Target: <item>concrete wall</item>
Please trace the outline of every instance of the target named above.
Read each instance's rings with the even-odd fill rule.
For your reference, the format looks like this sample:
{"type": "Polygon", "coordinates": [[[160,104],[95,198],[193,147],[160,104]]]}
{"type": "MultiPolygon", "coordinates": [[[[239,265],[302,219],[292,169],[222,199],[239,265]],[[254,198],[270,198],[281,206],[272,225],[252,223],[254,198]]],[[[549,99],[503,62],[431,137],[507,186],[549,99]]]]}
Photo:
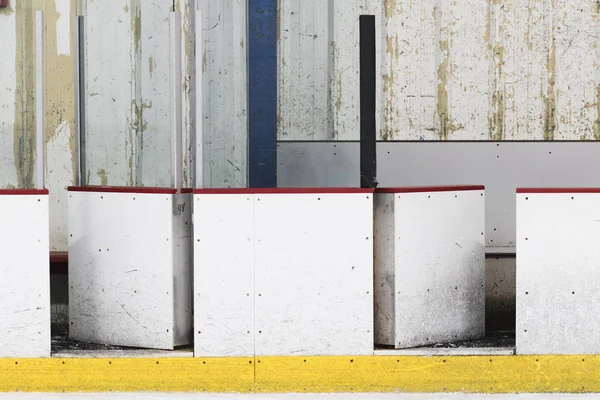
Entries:
{"type": "MultiPolygon", "coordinates": [[[[278,136],[280,140],[358,139],[358,15],[375,13],[378,23],[378,123],[380,140],[600,140],[600,50],[597,45],[600,26],[600,10],[596,0],[512,0],[506,1],[444,0],[417,2],[410,0],[301,0],[279,0],[278,136]]],[[[169,183],[170,165],[168,111],[168,12],[173,3],[183,14],[184,68],[184,117],[185,147],[189,147],[189,135],[196,123],[193,113],[196,76],[193,64],[193,28],[197,22],[191,12],[198,1],[204,10],[203,26],[205,41],[202,75],[204,85],[205,185],[215,187],[246,186],[247,154],[246,2],[233,0],[10,0],[10,7],[0,11],[0,187],[32,187],[35,180],[34,10],[43,9],[46,17],[46,114],[47,184],[51,192],[51,249],[66,251],[66,186],[74,183],[73,16],[78,12],[87,16],[88,81],[86,102],[88,106],[88,140],[86,176],[90,184],[162,186],[169,183]]],[[[187,154],[184,178],[189,182],[193,162],[187,154]]]]}
{"type": "Polygon", "coordinates": [[[457,0],[416,1],[408,0],[328,0],[280,0],[279,107],[279,140],[357,140],[359,136],[359,90],[358,15],[375,13],[378,23],[378,127],[380,140],[600,140],[600,52],[597,33],[600,28],[600,8],[596,0],[557,1],[553,0],[457,0]]]}
{"type": "Polygon", "coordinates": [[[10,0],[10,7],[0,10],[0,96],[0,188],[32,187],[35,183],[35,97],[35,10],[44,10],[46,18],[46,91],[46,113],[45,117],[47,160],[47,185],[51,192],[51,248],[56,249],[66,249],[66,194],[63,188],[72,183],[74,159],[74,119],[72,20],[76,8],[75,0],[10,0]]]}
{"type": "MultiPolygon", "coordinates": [[[[31,187],[35,184],[35,10],[44,10],[46,20],[46,115],[47,185],[51,193],[51,249],[58,251],[67,251],[66,212],[66,186],[74,184],[75,155],[74,58],[73,16],[78,13],[86,16],[87,119],[86,124],[86,176],[88,184],[152,186],[170,186],[169,12],[173,6],[182,12],[183,68],[184,146],[190,151],[190,135],[196,124],[194,111],[196,82],[194,36],[196,0],[161,0],[152,2],[138,0],[11,0],[9,8],[0,11],[0,188],[31,187]]],[[[198,0],[203,8],[204,49],[202,78],[204,82],[204,146],[206,154],[204,165],[205,185],[212,187],[246,187],[247,90],[246,65],[246,4],[235,0],[198,0]]],[[[194,152],[186,151],[183,179],[190,185],[194,152]]]]}
{"type": "MultiPolygon", "coordinates": [[[[278,139],[282,140],[358,139],[358,15],[372,12],[378,17],[378,116],[380,140],[579,140],[600,139],[600,54],[595,33],[600,27],[599,9],[595,0],[556,2],[552,0],[464,1],[415,2],[406,0],[279,1],[278,139]]],[[[193,58],[193,9],[198,1],[204,10],[203,26],[206,46],[203,57],[205,158],[206,186],[245,186],[247,153],[246,3],[232,0],[166,0],[151,2],[140,0],[12,0],[9,8],[0,11],[0,71],[0,187],[27,187],[33,185],[35,107],[34,76],[34,9],[46,11],[46,73],[47,183],[52,192],[52,249],[66,250],[66,207],[64,187],[73,183],[74,152],[73,51],[72,16],[79,11],[87,16],[88,120],[87,172],[88,183],[116,185],[168,185],[170,169],[168,111],[168,12],[173,3],[183,14],[184,68],[184,127],[186,146],[196,122],[192,112],[196,80],[193,58]]],[[[192,160],[187,156],[185,178],[189,182],[192,160]]]]}

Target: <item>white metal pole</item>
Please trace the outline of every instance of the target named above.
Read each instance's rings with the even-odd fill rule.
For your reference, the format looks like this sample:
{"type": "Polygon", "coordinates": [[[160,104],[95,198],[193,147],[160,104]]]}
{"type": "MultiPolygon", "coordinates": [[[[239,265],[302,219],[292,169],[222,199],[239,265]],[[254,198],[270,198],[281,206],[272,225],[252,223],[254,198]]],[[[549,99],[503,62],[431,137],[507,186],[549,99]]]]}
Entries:
{"type": "Polygon", "coordinates": [[[75,28],[75,39],[74,43],[75,47],[74,62],[75,113],[76,161],[77,159],[75,170],[76,185],[81,186],[85,185],[84,179],[85,161],[84,143],[85,139],[85,112],[83,89],[85,89],[83,77],[85,72],[84,65],[84,21],[83,16],[74,16],[75,28]]]}
{"type": "Polygon", "coordinates": [[[44,16],[42,11],[36,11],[36,189],[44,189],[45,185],[45,145],[44,122],[45,118],[44,99],[44,35],[44,16]]]}
{"type": "Polygon", "coordinates": [[[200,5],[201,1],[197,0],[197,4],[195,28],[195,58],[196,80],[196,91],[195,95],[196,105],[196,110],[195,155],[195,188],[203,188],[203,124],[204,120],[203,107],[204,92],[203,91],[203,55],[204,49],[203,26],[203,13],[200,5]]]}
{"type": "Polygon", "coordinates": [[[179,191],[182,187],[182,88],[182,77],[181,64],[182,49],[181,36],[181,13],[177,11],[173,11],[170,16],[171,50],[171,118],[172,178],[172,185],[179,191]]]}

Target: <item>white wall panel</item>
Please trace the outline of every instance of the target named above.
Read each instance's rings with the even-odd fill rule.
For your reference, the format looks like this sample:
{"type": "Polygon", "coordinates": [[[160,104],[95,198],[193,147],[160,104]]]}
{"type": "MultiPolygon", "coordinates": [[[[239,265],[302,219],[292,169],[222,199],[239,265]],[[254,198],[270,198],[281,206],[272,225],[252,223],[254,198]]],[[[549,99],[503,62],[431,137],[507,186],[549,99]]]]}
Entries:
{"type": "MultiPolygon", "coordinates": [[[[468,184],[479,183],[486,185],[486,244],[488,252],[503,253],[514,253],[516,240],[514,189],[524,186],[536,187],[545,186],[580,187],[593,186],[598,182],[595,174],[588,171],[597,171],[600,167],[600,160],[597,155],[600,150],[600,142],[548,142],[453,142],[449,143],[433,142],[379,142],[377,146],[378,154],[378,182],[382,187],[468,184]]],[[[299,142],[291,143],[279,142],[279,153],[278,186],[283,187],[346,186],[355,187],[360,185],[359,145],[355,142],[335,142],[319,143],[299,142]]]]}
{"type": "Polygon", "coordinates": [[[424,188],[415,191],[396,189],[376,193],[375,230],[375,302],[377,306],[375,316],[375,343],[402,348],[418,347],[440,343],[482,338],[485,332],[485,278],[484,199],[483,190],[437,189],[424,188]]]}
{"type": "Polygon", "coordinates": [[[254,195],[249,194],[194,194],[194,201],[194,340],[196,357],[209,356],[253,356],[255,335],[254,324],[254,258],[255,241],[254,236],[254,195]]]}
{"type": "Polygon", "coordinates": [[[367,355],[373,353],[373,199],[372,192],[351,194],[308,193],[302,194],[255,194],[255,290],[256,356],[319,355],[367,355]]]}
{"type": "Polygon", "coordinates": [[[49,218],[47,194],[0,194],[0,258],[1,262],[0,269],[0,357],[50,357],[50,288],[49,265],[49,218]]]}
{"type": "Polygon", "coordinates": [[[104,344],[162,349],[171,349],[175,346],[191,343],[192,314],[191,293],[191,258],[185,253],[191,251],[189,226],[191,222],[190,195],[134,193],[84,192],[69,191],[69,335],[72,339],[104,344]],[[188,204],[187,209],[180,213],[182,204],[188,204]]]}
{"type": "Polygon", "coordinates": [[[600,332],[597,316],[600,312],[598,265],[600,261],[600,249],[597,244],[600,239],[600,213],[598,206],[600,199],[600,190],[595,190],[591,193],[584,193],[580,190],[538,193],[528,190],[517,194],[517,264],[516,273],[517,293],[516,344],[517,354],[600,354],[600,344],[597,339],[600,332]]]}
{"type": "Polygon", "coordinates": [[[195,356],[366,355],[373,353],[373,237],[373,212],[372,193],[360,190],[347,192],[305,191],[202,191],[195,195],[194,207],[195,283],[195,356]]]}

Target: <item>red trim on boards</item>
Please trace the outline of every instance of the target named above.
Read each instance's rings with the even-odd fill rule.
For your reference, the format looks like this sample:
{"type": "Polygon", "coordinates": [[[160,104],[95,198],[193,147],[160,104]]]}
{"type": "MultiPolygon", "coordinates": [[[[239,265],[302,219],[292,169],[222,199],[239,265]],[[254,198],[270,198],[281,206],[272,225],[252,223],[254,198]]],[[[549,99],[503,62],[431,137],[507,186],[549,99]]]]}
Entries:
{"type": "Polygon", "coordinates": [[[1,189],[0,192],[0,196],[7,195],[49,195],[49,191],[46,189],[1,189]]]}
{"type": "Polygon", "coordinates": [[[533,194],[537,193],[540,194],[545,193],[550,194],[573,193],[600,193],[600,188],[517,188],[516,191],[518,193],[529,194],[533,194]]]}
{"type": "Polygon", "coordinates": [[[485,186],[479,185],[463,185],[461,186],[434,186],[410,187],[388,188],[379,188],[374,191],[377,193],[412,193],[435,192],[440,192],[463,191],[472,191],[485,190],[485,186]]]}
{"type": "Polygon", "coordinates": [[[194,194],[338,194],[373,193],[373,189],[351,188],[267,188],[263,189],[257,188],[226,188],[218,189],[198,189],[194,190],[194,194]]]}
{"type": "Polygon", "coordinates": [[[68,191],[73,192],[85,192],[108,193],[121,193],[144,194],[173,194],[177,193],[177,190],[173,188],[164,188],[142,187],[125,187],[103,186],[88,186],[80,187],[72,186],[68,187],[68,191]]]}
{"type": "Polygon", "coordinates": [[[65,252],[54,251],[50,252],[50,262],[53,263],[67,263],[68,261],[68,252],[65,252]]]}

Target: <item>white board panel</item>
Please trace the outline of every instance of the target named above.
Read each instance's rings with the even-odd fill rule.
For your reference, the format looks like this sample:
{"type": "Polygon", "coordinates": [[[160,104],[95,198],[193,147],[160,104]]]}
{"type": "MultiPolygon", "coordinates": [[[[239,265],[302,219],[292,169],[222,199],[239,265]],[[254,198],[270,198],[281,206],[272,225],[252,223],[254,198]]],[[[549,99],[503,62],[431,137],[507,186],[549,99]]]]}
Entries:
{"type": "Polygon", "coordinates": [[[49,203],[47,194],[21,195],[4,195],[0,193],[0,258],[0,357],[50,357],[50,288],[49,265],[49,203]]]}
{"type": "Polygon", "coordinates": [[[598,245],[600,238],[600,190],[595,193],[517,193],[517,267],[516,271],[517,293],[516,345],[518,354],[600,354],[600,325],[597,317],[600,312],[600,296],[598,290],[600,279],[598,268],[600,261],[600,249],[598,245]]]}
{"type": "MultiPolygon", "coordinates": [[[[183,343],[176,339],[174,315],[175,296],[173,292],[181,287],[175,285],[174,252],[187,247],[176,247],[173,242],[185,239],[185,234],[174,237],[174,210],[177,204],[172,194],[85,192],[70,191],[69,198],[69,300],[70,337],[75,340],[115,345],[164,349],[172,349],[174,345],[183,343]]],[[[177,326],[186,326],[180,322],[177,326]]]]}
{"type": "Polygon", "coordinates": [[[293,193],[289,194],[257,194],[255,198],[255,230],[256,356],[297,355],[362,355],[373,354],[373,208],[372,193],[345,194],[293,193]]]}
{"type": "Polygon", "coordinates": [[[253,193],[241,194],[194,194],[194,332],[195,356],[254,356],[254,202],[253,193]]]}
{"type": "Polygon", "coordinates": [[[389,290],[391,284],[375,286],[377,304],[385,304],[391,295],[394,302],[392,319],[385,308],[375,315],[377,328],[383,329],[383,334],[376,334],[381,344],[404,348],[417,347],[443,342],[461,341],[483,337],[485,330],[485,287],[484,198],[482,190],[456,191],[444,191],[405,193],[375,193],[384,198],[375,203],[386,210],[376,210],[376,224],[383,224],[383,229],[376,228],[376,242],[384,242],[381,246],[376,243],[377,275],[393,280],[393,291],[389,290]],[[394,332],[394,342],[388,342],[390,330],[394,332]],[[393,257],[389,257],[387,246],[393,246],[393,257]],[[387,227],[391,221],[394,230],[387,227]],[[393,207],[388,206],[393,200],[393,207]]]}

